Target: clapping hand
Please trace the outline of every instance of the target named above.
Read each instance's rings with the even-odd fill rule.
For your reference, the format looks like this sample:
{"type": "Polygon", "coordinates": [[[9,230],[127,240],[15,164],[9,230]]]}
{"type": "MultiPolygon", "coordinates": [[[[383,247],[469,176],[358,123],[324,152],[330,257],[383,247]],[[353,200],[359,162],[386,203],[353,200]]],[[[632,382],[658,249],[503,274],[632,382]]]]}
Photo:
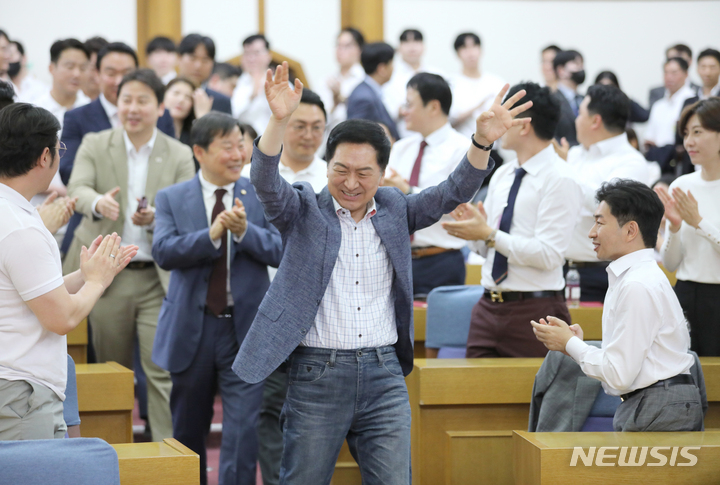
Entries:
{"type": "Polygon", "coordinates": [[[481,201],[476,207],[469,203],[461,204],[454,210],[450,214],[456,222],[443,222],[442,227],[452,236],[471,241],[479,240],[484,241],[492,233],[492,229],[487,223],[487,216],[481,201]]]}
{"type": "Polygon", "coordinates": [[[41,205],[37,209],[42,219],[44,224],[49,231],[54,234],[67,223],[74,212],[77,198],[62,197],[58,198],[58,193],[53,191],[41,205]]]}
{"type": "Polygon", "coordinates": [[[665,209],[665,217],[670,223],[669,229],[672,233],[676,233],[679,231],[683,219],[678,210],[676,200],[671,197],[665,187],[657,186],[654,190],[658,195],[665,209]]]}
{"type": "Polygon", "coordinates": [[[678,187],[673,188],[673,196],[676,202],[676,209],[681,218],[689,225],[697,229],[702,219],[701,215],[699,214],[698,203],[690,191],[688,190],[687,194],[681,189],[678,187]]]}
{"type": "Polygon", "coordinates": [[[406,180],[392,168],[388,167],[386,172],[390,175],[386,175],[383,180],[383,185],[386,186],[396,187],[406,194],[410,193],[410,186],[408,181],[406,180]]]}
{"type": "Polygon", "coordinates": [[[548,315],[547,319],[540,319],[539,323],[534,320],[530,322],[533,328],[533,331],[537,339],[545,345],[550,350],[559,351],[567,355],[566,348],[567,342],[574,336],[583,339],[583,333],[581,327],[576,324],[569,326],[562,320],[548,315]]]}
{"type": "Polygon", "coordinates": [[[100,236],[94,240],[89,249],[83,246],[81,252],[81,262],[80,269],[84,281],[100,284],[103,288],[107,288],[118,273],[124,269],[131,260],[137,253],[138,246],[130,246],[120,247],[121,239],[116,233],[112,234],[104,237],[100,236]]]}
{"type": "Polygon", "coordinates": [[[247,218],[244,206],[238,198],[235,198],[234,207],[219,214],[218,218],[221,218],[223,226],[237,237],[242,236],[247,228],[247,218]]]}
{"type": "Polygon", "coordinates": [[[297,108],[301,98],[303,87],[302,82],[296,78],[294,84],[294,90],[289,86],[289,64],[285,61],[276,68],[274,78],[271,68],[266,71],[265,90],[266,97],[273,116],[276,120],[281,121],[287,119],[297,108]]]}
{"type": "Polygon", "coordinates": [[[523,118],[515,118],[520,114],[532,107],[532,100],[516,107],[512,107],[527,94],[525,90],[520,90],[502,104],[502,100],[509,89],[509,84],[506,84],[498,94],[489,110],[484,112],[477,118],[476,123],[475,140],[479,143],[485,145],[490,145],[505,134],[512,127],[530,123],[531,118],[527,117],[523,118]]]}
{"type": "Polygon", "coordinates": [[[202,117],[211,111],[214,98],[208,95],[206,91],[201,88],[197,88],[193,94],[193,107],[195,118],[198,119],[202,117]]]}

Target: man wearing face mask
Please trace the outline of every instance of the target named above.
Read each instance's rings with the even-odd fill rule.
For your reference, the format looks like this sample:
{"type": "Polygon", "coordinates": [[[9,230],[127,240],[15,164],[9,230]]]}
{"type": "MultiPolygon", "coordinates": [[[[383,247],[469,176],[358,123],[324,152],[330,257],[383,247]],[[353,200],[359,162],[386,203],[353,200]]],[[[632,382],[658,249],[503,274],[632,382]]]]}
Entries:
{"type": "Polygon", "coordinates": [[[30,74],[27,65],[27,60],[23,45],[17,41],[11,41],[8,47],[9,63],[8,74],[16,90],[19,102],[24,102],[31,103],[44,94],[48,89],[46,85],[30,74]]]}
{"type": "Polygon", "coordinates": [[[555,137],[557,141],[564,145],[574,146],[578,144],[575,127],[575,119],[578,115],[583,96],[578,93],[578,87],[585,82],[585,74],[582,55],[576,50],[559,51],[552,62],[558,80],[557,89],[554,95],[561,104],[561,116],[555,132],[555,137]],[[567,143],[562,142],[563,137],[567,143]]]}

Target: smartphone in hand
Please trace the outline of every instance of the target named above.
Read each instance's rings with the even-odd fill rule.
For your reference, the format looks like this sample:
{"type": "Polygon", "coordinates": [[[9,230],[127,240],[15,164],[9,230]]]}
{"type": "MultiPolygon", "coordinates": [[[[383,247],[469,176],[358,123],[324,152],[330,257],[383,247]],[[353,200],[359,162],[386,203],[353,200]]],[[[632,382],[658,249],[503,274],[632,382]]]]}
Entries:
{"type": "Polygon", "coordinates": [[[146,209],[148,206],[148,202],[146,197],[144,195],[139,201],[138,205],[137,212],[139,212],[143,209],[146,209]]]}

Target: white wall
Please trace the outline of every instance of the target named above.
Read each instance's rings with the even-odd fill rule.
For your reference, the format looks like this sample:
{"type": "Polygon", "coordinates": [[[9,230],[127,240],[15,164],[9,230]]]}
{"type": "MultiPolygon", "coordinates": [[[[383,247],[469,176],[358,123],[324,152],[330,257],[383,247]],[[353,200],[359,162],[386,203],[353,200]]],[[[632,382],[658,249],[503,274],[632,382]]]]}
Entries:
{"type": "Polygon", "coordinates": [[[216,45],[216,60],[224,61],[240,54],[242,40],[248,36],[257,33],[258,27],[257,0],[182,0],[182,34],[197,33],[209,36],[213,39],[216,45]]]}
{"type": "Polygon", "coordinates": [[[49,49],[53,42],[62,38],[74,37],[82,41],[99,34],[110,41],[121,41],[135,47],[137,39],[136,14],[136,0],[0,0],[0,28],[6,31],[11,38],[20,41],[24,47],[33,73],[41,80],[50,83],[51,79],[47,69],[50,62],[49,49]]]}
{"type": "MultiPolygon", "coordinates": [[[[565,48],[575,48],[583,54],[587,75],[586,88],[598,72],[608,69],[615,72],[624,91],[645,106],[649,88],[662,84],[662,64],[666,47],[679,42],[687,43],[693,50],[694,55],[710,45],[720,49],[720,36],[717,25],[720,14],[720,2],[693,1],[522,1],[415,0],[385,0],[385,36],[392,45],[397,45],[400,33],[406,28],[417,28],[424,34],[427,63],[450,73],[459,72],[460,64],[453,50],[454,38],[461,32],[471,31],[480,35],[484,49],[483,68],[489,72],[496,73],[512,84],[525,80],[540,81],[540,50],[551,42],[565,48]]],[[[694,64],[691,75],[697,80],[694,64]]]]}

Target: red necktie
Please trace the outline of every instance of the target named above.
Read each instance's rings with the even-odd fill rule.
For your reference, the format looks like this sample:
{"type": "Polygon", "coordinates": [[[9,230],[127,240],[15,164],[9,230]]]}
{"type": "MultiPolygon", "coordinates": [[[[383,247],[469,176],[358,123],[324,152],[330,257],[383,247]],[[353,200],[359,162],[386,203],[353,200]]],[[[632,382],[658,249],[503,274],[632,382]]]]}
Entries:
{"type": "MultiPolygon", "coordinates": [[[[215,260],[209,281],[206,305],[215,316],[220,315],[227,306],[227,234],[224,230],[220,245],[221,256],[215,260]]],[[[222,199],[227,191],[224,189],[218,189],[215,191],[216,201],[212,213],[212,223],[219,214],[225,210],[222,199]]]]}
{"type": "Polygon", "coordinates": [[[409,185],[412,187],[418,187],[420,171],[421,167],[422,159],[427,142],[423,140],[420,145],[420,149],[411,173],[409,181],[409,185]]]}

